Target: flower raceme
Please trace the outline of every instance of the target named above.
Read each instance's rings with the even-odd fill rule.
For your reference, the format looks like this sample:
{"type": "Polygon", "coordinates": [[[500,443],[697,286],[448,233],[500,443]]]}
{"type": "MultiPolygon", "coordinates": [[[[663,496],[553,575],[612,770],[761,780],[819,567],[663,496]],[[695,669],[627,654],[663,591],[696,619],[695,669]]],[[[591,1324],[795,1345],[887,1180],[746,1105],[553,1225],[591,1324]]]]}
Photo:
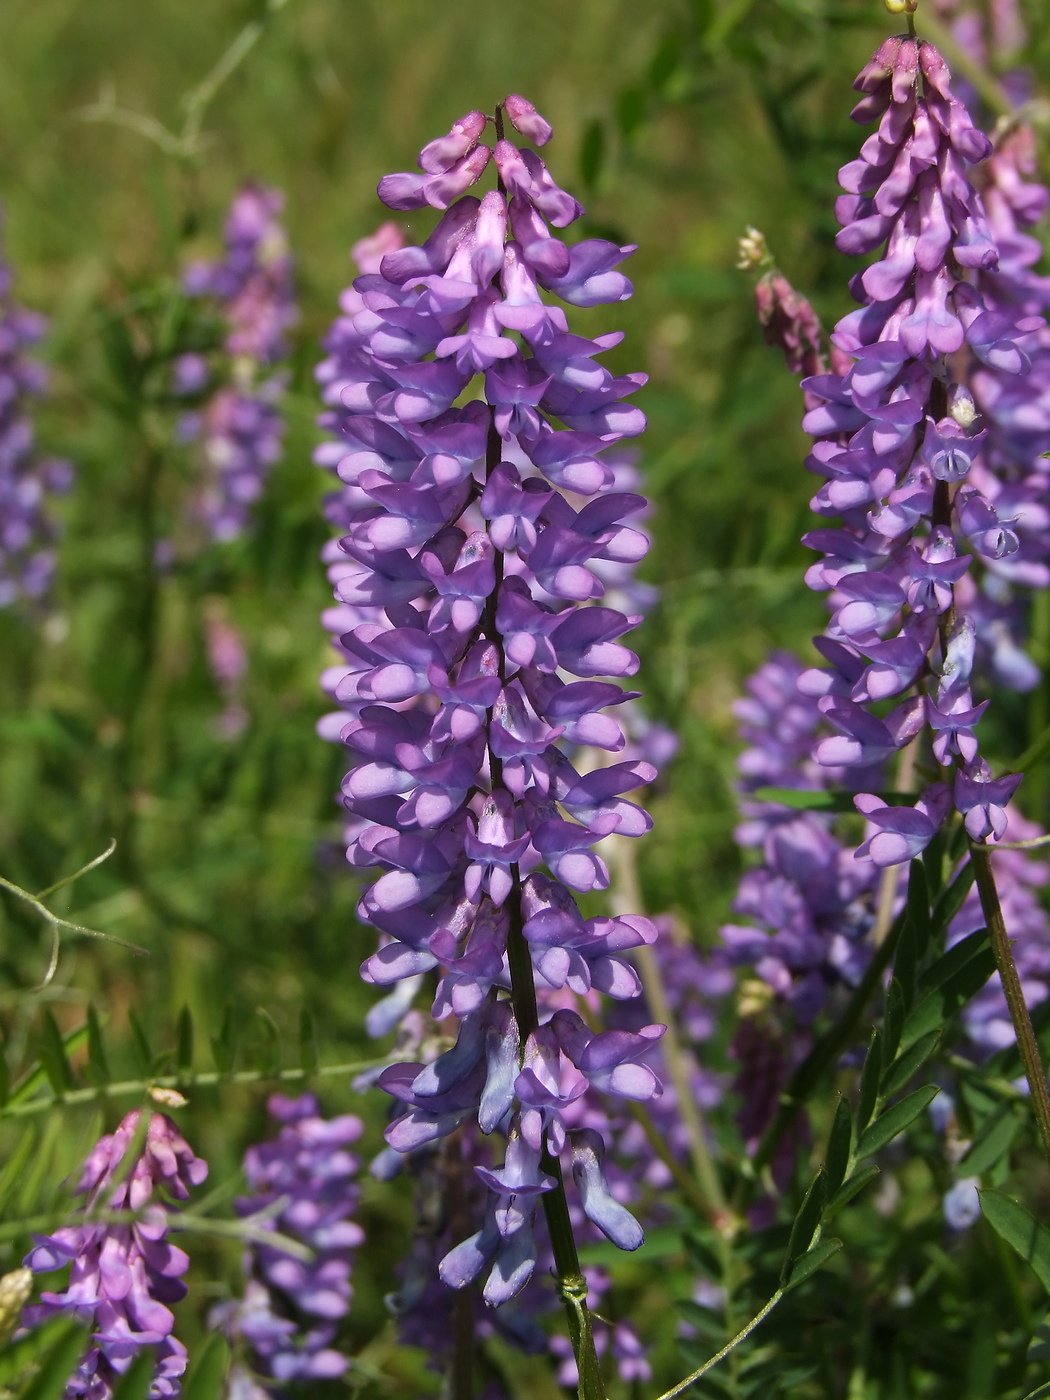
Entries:
{"type": "Polygon", "coordinates": [[[332,1347],[339,1319],[348,1313],[353,1292],[350,1280],[352,1253],[365,1237],[352,1217],[361,1195],[355,1179],[360,1161],[346,1149],[362,1135],[363,1123],[353,1114],[322,1119],[317,1098],[307,1093],[295,1100],[276,1094],[267,1101],[270,1114],[282,1125],[276,1138],[250,1147],[245,1158],[245,1173],[254,1194],[236,1200],[237,1214],[249,1220],[260,1214],[272,1227],[301,1240],[314,1253],[310,1262],[300,1261],[271,1244],[251,1246],[245,1257],[247,1281],[244,1299],[219,1305],[211,1314],[211,1325],[248,1344],[255,1367],[277,1383],[340,1377],[349,1365],[347,1357],[332,1347]],[[301,1330],[295,1318],[304,1317],[311,1325],[301,1330]]]}
{"type": "Polygon", "coordinates": [[[20,599],[39,600],[48,592],[56,566],[53,544],[57,531],[48,509],[48,496],[67,491],[72,483],[72,468],[68,462],[41,457],[34,444],[34,428],[27,412],[29,401],[44,392],[47,383],[44,367],[25,352],[40,339],[46,326],[43,318],[15,304],[11,297],[12,272],[0,254],[0,609],[20,599]]]}
{"type": "Polygon", "coordinates": [[[495,149],[481,142],[490,119],[472,111],[420,153],[420,172],[384,177],[378,193],[393,209],[437,208],[442,215],[422,246],[405,247],[388,224],[359,255],[370,267],[345,295],[319,374],[327,410],[321,424],[338,437],[318,454],[344,484],[328,513],[347,533],[328,554],[338,605],[325,619],[338,628],[342,662],[325,680],[343,710],[322,727],[356,755],[342,789],[351,817],[350,865],[379,873],[361,899],[360,912],[383,936],[362,974],[378,987],[433,971],[438,976],[433,1014],[459,1023],[456,1044],[430,1064],[393,1064],[379,1080],[400,1106],[386,1136],[396,1150],[409,1153],[471,1121],[508,1139],[504,1166],[483,1169],[492,1204],[481,1230],[445,1256],[441,1276],[458,1288],[487,1270],[486,1301],[499,1305],[519,1291],[535,1268],[534,1216],[562,1153],[571,1160],[584,1212],[623,1247],[637,1247],[641,1231],[609,1193],[599,1141],[567,1131],[563,1113],[590,1088],[642,1101],[661,1091],[645,1055],[663,1028],[596,1032],[564,1000],[595,991],[620,999],[638,995],[641,983],[623,953],[657,937],[652,923],[638,916],[584,918],[574,895],[607,889],[610,876],[594,845],[608,834],[642,835],[651,819],[627,796],[656,775],[646,760],[614,761],[627,742],[610,709],[632,698],[616,681],[635,674],[639,660],[620,640],[637,620],[603,603],[602,564],[635,562],[645,554],[648,540],[630,522],[645,508],[642,496],[617,490],[608,450],[644,429],[644,415],[627,401],[645,376],[614,376],[598,359],[622,337],[576,335],[544,291],[583,308],[627,298],[632,287],[616,266],[632,249],[594,238],[569,247],[552,234],[583,212],[534,153],[503,138],[504,116],[527,140],[544,145],[551,129],[524,99],[513,97],[497,109],[495,149]],[[612,761],[582,774],[559,743],[600,748],[612,761]],[[536,989],[564,992],[560,1008],[537,1015],[536,989]],[[498,188],[478,196],[466,193],[493,164],[498,188]]]}
{"type": "Polygon", "coordinates": [[[823,765],[859,768],[883,762],[925,731],[945,775],[914,808],[888,808],[870,794],[857,800],[876,832],[863,851],[879,865],[899,864],[925,848],[953,801],[974,840],[1001,836],[1016,777],[992,780],[973,731],[985,705],[975,703],[970,689],[978,640],[973,576],[1008,570],[1030,525],[1011,508],[1011,497],[982,468],[985,440],[971,392],[960,379],[974,362],[1018,385],[1029,370],[1028,350],[1043,321],[994,297],[990,282],[1001,259],[969,167],[990,155],[991,145],[950,90],[948,69],[935,48],[921,39],[886,40],[855,83],[864,95],[852,114],[858,122],[880,121],[856,160],[840,171],[838,248],[858,256],[882,248],[882,254],[850,284],[861,306],[838,322],[831,341],[852,362],[847,370],[804,379],[802,388],[819,400],[802,421],[816,441],[807,466],[825,481],[811,504],[818,513],[842,522],[810,532],[804,541],[824,556],[806,575],[812,588],[831,590],[832,621],[817,645],[830,667],[805,674],[800,683],[838,732],[820,741],[814,753],[823,765]]]}
{"type": "Polygon", "coordinates": [[[115,1385],[143,1346],[155,1347],[155,1367],[150,1396],[177,1397],[187,1362],[186,1348],[172,1335],[174,1319],[169,1305],[179,1301],[188,1291],[180,1278],[190,1263],[185,1253],[167,1241],[167,1216],[155,1193],[159,1191],[176,1200],[186,1200],[191,1186],[201,1185],[208,1173],[207,1163],[196,1158],[171,1118],[154,1112],[144,1130],[139,1110],[127,1114],[115,1132],[101,1138],[83,1167],[76,1194],[86,1196],[85,1209],[142,1212],[137,1220],[121,1223],[98,1222],[65,1226],[49,1237],[35,1236],[36,1244],[23,1263],[36,1273],[46,1273],[72,1265],[69,1283],[63,1292],[43,1292],[41,1303],[26,1310],[23,1321],[32,1326],[65,1312],[92,1323],[92,1344],[68,1384],[66,1394],[93,1400],[109,1400],[115,1385]]]}
{"type": "MultiPolygon", "coordinates": [[[[206,475],[193,508],[212,540],[232,540],[246,529],[252,507],[261,494],[267,474],[280,456],[284,427],[278,404],[287,376],[272,369],[288,352],[286,333],[297,317],[287,237],[279,218],[284,200],[279,192],[249,182],[234,196],[226,226],[226,254],[219,264],[195,263],[187,269],[184,282],[189,295],[212,297],[220,309],[226,330],[223,347],[228,360],[227,371],[208,399],[200,416],[189,415],[184,426],[186,434],[201,438],[206,475]]],[[[200,355],[186,354],[175,361],[175,392],[193,394],[208,386],[209,367],[200,355]]]]}

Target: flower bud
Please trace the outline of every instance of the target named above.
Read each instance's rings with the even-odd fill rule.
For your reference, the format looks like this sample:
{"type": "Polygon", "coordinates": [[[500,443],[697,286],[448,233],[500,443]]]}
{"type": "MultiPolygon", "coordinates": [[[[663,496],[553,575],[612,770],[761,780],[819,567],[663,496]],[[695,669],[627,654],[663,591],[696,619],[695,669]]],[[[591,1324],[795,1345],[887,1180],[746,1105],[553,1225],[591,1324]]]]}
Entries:
{"type": "Polygon", "coordinates": [[[30,1269],[22,1267],[0,1277],[0,1347],[5,1346],[16,1328],[20,1314],[32,1291],[33,1275],[30,1269]]]}

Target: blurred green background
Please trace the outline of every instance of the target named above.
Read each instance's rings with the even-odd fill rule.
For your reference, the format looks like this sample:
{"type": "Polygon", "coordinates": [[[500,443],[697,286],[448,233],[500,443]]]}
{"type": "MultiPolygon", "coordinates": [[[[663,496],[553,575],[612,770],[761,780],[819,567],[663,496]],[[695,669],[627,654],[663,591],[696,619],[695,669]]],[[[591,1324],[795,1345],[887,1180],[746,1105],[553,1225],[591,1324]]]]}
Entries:
{"type": "MultiPolygon", "coordinates": [[[[330,595],[316,555],[328,532],[319,511],[327,480],[311,463],[318,345],[349,276],[348,247],[386,217],[373,192],[381,173],[411,167],[419,147],[464,111],[521,91],[554,123],[550,168],[589,208],[577,232],[635,242],[633,302],[575,314],[578,327],[628,331],[611,362],[652,376],[639,400],[651,417],[640,460],[654,504],[653,549],[642,571],[663,593],[640,637],[647,708],[682,734],[682,751],[653,801],[656,829],[638,853],[649,911],[673,909],[703,944],[723,917],[740,867],[732,841],[733,697],[772,644],[804,648],[823,611],[802,583],[808,495],[797,387],[758,335],[748,277],[733,268],[744,225],[761,227],[792,282],[812,295],[827,324],[848,307],[846,264],[833,252],[835,172],[860,143],[849,117],[852,77],[893,24],[877,0],[469,0],[289,0],[209,109],[202,157],[180,163],[128,128],[84,118],[100,99],[178,127],[181,95],[197,83],[255,11],[240,0],[0,0],[0,193],[19,300],[48,314],[54,395],[37,414],[42,444],[76,463],[76,487],[59,508],[65,529],[52,614],[0,613],[0,874],[30,890],[46,886],[119,838],[116,856],[58,899],[78,920],[147,947],[144,961],[111,944],[69,943],[51,988],[35,995],[48,955],[43,926],[10,897],[0,904],[0,1007],[12,1075],[34,1055],[44,1000],[64,1030],[81,1023],[88,999],[98,1004],[117,1065],[138,1073],[127,1011],[134,1008],[156,1053],[174,1045],[176,1017],[188,1005],[198,1029],[197,1065],[212,1067],[206,1043],[228,1017],[241,1031],[243,1064],[268,1037],[257,1007],[275,1019],[292,1064],[300,1009],[313,1013],[322,1063],[350,1063],[374,1053],[361,1025],[373,997],[356,973],[375,936],[354,921],[355,885],[341,867],[338,789],[343,755],[314,736],[326,646],[316,617],[330,595]],[[188,255],[218,253],[226,204],[247,176],[283,189],[301,299],[285,452],[249,536],[158,577],[151,553],[187,484],[185,458],[167,451],[158,409],[140,396],[164,353],[166,300],[188,255]],[[244,734],[223,739],[214,723],[224,705],[205,660],[203,617],[218,606],[242,632],[250,655],[244,734]]],[[[405,1190],[368,1187],[352,1334],[359,1345],[382,1326],[382,1297],[408,1228],[405,1190]]],[[[263,1089],[199,1091],[180,1117],[221,1185],[264,1124],[263,1089]]],[[[101,1121],[72,1111],[48,1119],[30,1172],[7,1195],[11,1219],[45,1208],[101,1121]]],[[[370,1123],[366,1152],[381,1140],[382,1094],[364,1101],[341,1075],[322,1082],[326,1109],[363,1111],[370,1123]]],[[[206,1243],[194,1256],[198,1277],[235,1279],[237,1250],[206,1243]]],[[[1048,50],[1043,6],[1030,5],[1035,63],[1048,50]]],[[[191,1341],[209,1290],[192,1293],[181,1331],[191,1341]]],[[[665,1294],[638,1300],[642,1330],[665,1294]]],[[[412,237],[432,220],[405,216],[412,237]]]]}

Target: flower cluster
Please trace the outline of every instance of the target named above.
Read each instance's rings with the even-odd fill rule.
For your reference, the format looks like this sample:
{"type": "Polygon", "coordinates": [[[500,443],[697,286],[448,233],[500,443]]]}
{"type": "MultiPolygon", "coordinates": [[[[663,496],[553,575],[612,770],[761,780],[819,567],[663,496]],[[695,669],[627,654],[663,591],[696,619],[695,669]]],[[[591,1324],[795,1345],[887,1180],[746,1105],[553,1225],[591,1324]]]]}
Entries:
{"type": "Polygon", "coordinates": [[[603,454],[644,427],[643,413],[625,401],[645,380],[641,374],[614,377],[596,358],[621,340],[615,333],[590,340],[570,333],[564,311],[542,300],[542,288],[579,307],[622,300],[632,288],[615,266],[630,250],[596,238],[568,247],[551,233],[582,213],[535,153],[503,138],[503,116],[534,143],[545,144],[551,129],[526,101],[512,96],[498,110],[495,150],[480,142],[489,119],[473,111],[420,153],[421,173],[387,176],[380,196],[395,209],[439,208],[444,213],[422,247],[394,247],[356,281],[319,372],[328,411],[321,423],[343,439],[320,455],[345,485],[335,510],[344,526],[335,597],[344,608],[371,609],[339,637],[344,663],[327,681],[344,708],[338,734],[358,759],[342,788],[354,820],[348,857],[354,867],[382,872],[362,898],[359,913],[385,936],[363,975],[380,987],[436,969],[435,1017],[459,1020],[458,1042],[434,1062],[391,1065],[379,1081],[402,1105],[386,1136],[397,1151],[410,1152],[470,1121],[507,1134],[505,1165],[475,1169],[493,1195],[484,1227],[445,1256],[441,1277],[460,1288],[486,1270],[485,1300],[496,1305],[517,1294],[535,1268],[534,1211],[555,1182],[541,1161],[568,1151],[584,1213],[621,1244],[636,1247],[641,1230],[608,1191],[599,1136],[567,1133],[564,1111],[589,1088],[644,1101],[659,1091],[658,1079],[642,1061],[661,1028],[597,1033],[567,1004],[537,1021],[534,988],[634,997],[641,986],[623,952],[656,937],[651,922],[635,916],[584,918],[573,895],[607,888],[608,871],[593,845],[607,834],[642,835],[650,818],[625,796],[655,776],[646,761],[613,762],[580,774],[559,742],[621,753],[626,736],[606,708],[630,698],[620,686],[598,677],[633,675],[638,659],[619,641],[634,619],[603,603],[602,566],[640,559],[648,541],[626,522],[646,504],[640,496],[615,490],[615,471],[603,454]],[[499,186],[479,199],[466,193],[492,161],[499,186]],[[484,376],[484,399],[460,402],[473,377],[484,376]]]}
{"type": "MultiPolygon", "coordinates": [[[[992,133],[993,152],[977,174],[990,229],[999,252],[999,265],[977,273],[979,287],[989,307],[1013,321],[1029,320],[1035,327],[1024,344],[1032,365],[1022,377],[996,365],[970,361],[965,377],[988,435],[980,460],[975,464],[976,483],[1001,515],[1018,522],[1018,550],[987,567],[978,587],[967,576],[965,606],[975,621],[979,660],[1000,684],[1025,692],[1038,683],[1038,669],[1022,648],[1025,604],[1032,589],[1050,587],[1050,512],[1046,509],[1050,475],[1044,455],[1050,448],[1050,332],[1042,319],[1050,305],[1050,279],[1034,271],[1043,249],[1030,232],[1050,204],[1050,191],[1037,177],[1035,135],[1030,125],[1018,117],[998,122],[992,133]]],[[[1002,57],[1018,49],[1023,34],[1015,8],[998,4],[989,15],[987,44],[981,16],[974,11],[957,16],[955,23],[969,52],[982,59],[990,47],[1002,57]]],[[[1027,76],[1017,72],[1004,75],[1003,86],[1017,102],[1026,96],[1027,76]]],[[[974,93],[967,103],[975,110],[979,100],[974,93]]]]}
{"type": "Polygon", "coordinates": [[[41,338],[45,325],[43,318],[16,305],[11,296],[12,272],[0,253],[0,607],[7,607],[20,598],[39,600],[49,589],[55,568],[54,541],[57,531],[48,511],[48,495],[67,491],[73,479],[69,463],[39,456],[35,446],[33,426],[27,411],[30,400],[45,391],[46,375],[42,366],[25,352],[41,338]]]}
{"type": "Polygon", "coordinates": [[[860,767],[883,762],[925,730],[943,769],[955,768],[954,787],[935,783],[915,807],[891,808],[871,793],[857,800],[876,832],[861,851],[882,866],[903,862],[925,848],[953,800],[973,840],[1001,836],[1017,775],[994,780],[979,753],[974,727],[984,709],[971,695],[978,626],[965,605],[974,585],[962,583],[973,565],[1000,574],[1014,556],[1024,558],[1029,519],[998,481],[993,488],[980,466],[986,431],[975,430],[976,408],[971,390],[955,377],[955,366],[973,361],[1016,382],[1029,370],[1028,344],[1043,322],[997,304],[981,280],[999,266],[999,251],[967,166],[990,155],[991,145],[950,90],[948,69],[932,44],[894,37],[884,43],[855,83],[865,95],[852,113],[858,122],[880,121],[857,160],[842,168],[838,247],[847,253],[867,254],[887,242],[882,256],[854,278],[852,287],[862,307],[840,320],[831,339],[854,362],[848,373],[820,375],[802,382],[821,402],[803,420],[816,441],[808,466],[826,479],[812,506],[843,524],[811,531],[805,541],[825,556],[806,575],[811,587],[830,590],[833,615],[820,649],[831,666],[822,673],[820,709],[839,734],[820,740],[815,757],[827,766],[860,767]],[[928,693],[908,696],[883,715],[872,711],[881,701],[897,699],[929,676],[928,693]]]}
{"type": "MultiPolygon", "coordinates": [[[[226,227],[226,255],[219,264],[192,264],[184,278],[189,295],[210,298],[218,303],[226,330],[223,346],[227,363],[220,380],[199,414],[190,415],[183,423],[184,436],[200,438],[206,473],[193,510],[214,541],[232,540],[246,528],[252,506],[261,494],[269,470],[280,457],[284,425],[278,406],[287,376],[272,369],[288,352],[286,332],[296,319],[290,255],[280,217],[284,199],[279,192],[249,183],[234,197],[226,227]]],[[[182,355],[175,365],[175,391],[195,395],[210,384],[209,365],[197,354],[182,355]]]]}
{"type": "MultiPolygon", "coordinates": [[[[489,1165],[491,1146],[469,1123],[457,1136],[429,1143],[407,1155],[408,1168],[416,1186],[416,1227],[408,1255],[401,1267],[399,1289],[388,1298],[403,1343],[425,1349],[435,1370],[445,1370],[454,1336],[457,1301],[439,1282],[438,1265],[449,1247],[456,1214],[483,1206],[484,1187],[474,1168],[489,1165]]],[[[682,1037],[688,1080],[697,1102],[706,1110],[719,1102],[723,1088],[720,1078],[697,1059],[693,1051],[713,1037],[719,1004],[732,989],[735,978],[720,950],[705,958],[672,930],[670,919],[658,917],[654,953],[682,1037]]],[[[671,1173],[636,1119],[602,1094],[590,1088],[563,1111],[568,1131],[589,1131],[608,1145],[603,1162],[611,1196],[655,1224],[663,1220],[660,1193],[672,1183],[671,1173]]],[[[478,1338],[497,1332],[503,1340],[525,1352],[552,1351],[559,1359],[559,1378],[566,1386],[575,1384],[575,1363],[567,1337],[545,1334],[536,1320],[556,1304],[547,1280],[552,1260],[541,1222],[538,1232],[538,1266],[520,1295],[494,1312],[479,1306],[472,1324],[478,1338]]],[[[373,1031],[383,1035],[401,1012],[399,1049],[431,1064],[443,1050],[439,1028],[419,1013],[395,1004],[392,995],[373,1031]]],[[[599,1356],[609,1350],[622,1380],[646,1378],[645,1350],[625,1318],[609,1326],[595,1318],[594,1331],[599,1356]]],[[[688,1161],[689,1142],[671,1088],[647,1106],[655,1126],[674,1156],[688,1161]]],[[[648,1020],[644,997],[616,1003],[610,1020],[617,1031],[637,1032],[648,1020]]],[[[603,1268],[586,1267],[590,1307],[606,1311],[602,1300],[611,1283],[603,1268]]],[[[577,1239],[601,1238],[574,1201],[570,1208],[577,1239]]],[[[659,1078],[664,1074],[662,1044],[654,1041],[646,1053],[646,1063],[659,1078]]],[[[401,1158],[387,1150],[372,1166],[381,1177],[400,1166],[401,1158]]],[[[546,989],[538,997],[549,1015],[564,998],[564,993],[546,989]]]]}
{"type": "Polygon", "coordinates": [[[762,863],[744,872],[733,909],[753,923],[725,925],[720,935],[734,962],[749,964],[780,999],[791,1006],[796,1022],[806,1025],[820,1012],[831,986],[855,983],[863,972],[876,911],[877,873],[871,863],[856,861],[853,849],[835,838],[831,816],[747,796],[764,786],[817,791],[831,785],[837,775],[811,759],[811,751],[826,725],[817,701],[799,686],[811,674],[789,653],[775,652],[747,682],[747,696],[733,705],[746,746],[739,759],[744,820],[735,833],[739,845],[761,850],[762,863]]]}
{"type": "MultiPolygon", "coordinates": [[[[888,892],[878,883],[876,866],[855,857],[879,836],[874,828],[857,851],[834,835],[834,817],[818,810],[796,811],[783,804],[749,795],[764,787],[818,791],[836,785],[836,773],[813,762],[810,752],[827,726],[813,695],[814,674],[788,653],[774,653],[747,682],[747,696],[735,704],[745,748],[739,758],[744,819],[735,833],[739,845],[761,851],[761,863],[743,873],[733,910],[750,922],[726,924],[720,934],[731,961],[751,967],[767,991],[745,984],[742,1008],[747,1012],[733,1043],[742,1085],[748,1092],[742,1123],[749,1138],[756,1138],[769,1119],[791,1062],[809,1043],[804,1031],[837,985],[854,986],[865,971],[877,918],[895,915],[903,902],[907,876],[888,892]],[[789,1039],[767,1026],[761,1015],[770,997],[791,1010],[795,1034],[789,1039]],[[889,908],[880,912],[881,899],[890,898],[889,908]]],[[[1050,922],[1037,894],[1049,877],[1046,865],[1022,851],[999,850],[992,857],[1000,901],[1028,1005],[1038,1005],[1050,994],[1050,922]]],[[[966,1036],[972,1054],[984,1056],[1013,1043],[1014,1033],[997,973],[962,1012],[966,1036]]],[[[975,888],[949,926],[948,947],[985,925],[975,888]]],[[[1029,840],[1043,833],[1012,806],[1007,806],[1004,834],[1010,841],[1029,840]]]]}
{"type": "Polygon", "coordinates": [[[170,1118],[154,1112],[144,1124],[139,1110],[128,1113],[114,1133],[103,1137],[86,1160],[76,1191],[86,1197],[85,1210],[136,1211],[138,1218],[122,1223],[71,1224],[46,1237],[34,1236],[36,1244],[23,1263],[35,1273],[46,1273],[72,1265],[69,1283],[63,1292],[43,1292],[41,1303],[26,1310],[23,1320],[31,1326],[65,1312],[92,1324],[92,1344],[67,1386],[67,1395],[109,1400],[117,1381],[143,1346],[155,1347],[155,1371],[150,1393],[153,1398],[177,1396],[187,1361],[186,1349],[172,1334],[174,1321],[170,1306],[187,1294],[181,1276],[189,1266],[186,1254],[168,1241],[168,1219],[156,1194],[185,1201],[190,1187],[200,1185],[207,1178],[207,1164],[196,1157],[170,1118]]]}
{"type": "Polygon", "coordinates": [[[274,1094],[268,1102],[269,1112],[282,1126],[277,1138],[250,1148],[245,1157],[245,1173],[254,1194],[236,1200],[237,1215],[249,1220],[261,1214],[269,1228],[297,1238],[313,1252],[309,1263],[293,1257],[272,1244],[254,1244],[244,1261],[247,1280],[244,1299],[214,1310],[211,1323],[249,1346],[255,1367],[277,1383],[340,1376],[349,1364],[346,1357],[332,1346],[338,1320],[348,1313],[352,1296],[350,1280],[352,1253],[363,1241],[363,1232],[352,1218],[361,1195],[355,1181],[360,1161],[346,1149],[361,1136],[363,1126],[359,1118],[348,1114],[328,1120],[321,1117],[317,1099],[308,1093],[295,1100],[274,1094]]]}

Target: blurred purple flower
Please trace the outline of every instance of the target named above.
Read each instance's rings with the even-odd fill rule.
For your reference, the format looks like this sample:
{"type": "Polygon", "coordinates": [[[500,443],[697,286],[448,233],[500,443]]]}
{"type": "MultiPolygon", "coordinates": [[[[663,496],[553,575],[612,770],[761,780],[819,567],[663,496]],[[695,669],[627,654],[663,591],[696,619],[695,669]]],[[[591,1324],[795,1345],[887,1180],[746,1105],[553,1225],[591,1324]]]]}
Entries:
{"type": "Polygon", "coordinates": [[[30,401],[46,392],[47,375],[42,365],[25,352],[42,338],[46,325],[43,318],[18,306],[11,297],[13,274],[0,249],[0,608],[9,606],[21,598],[33,603],[43,599],[51,587],[55,566],[54,544],[58,529],[51,515],[49,497],[69,490],[74,476],[69,462],[41,456],[35,445],[34,429],[29,413],[30,401]]]}
{"type": "Polygon", "coordinates": [[[313,1094],[294,1099],[275,1094],[268,1101],[269,1112],[282,1126],[276,1138],[249,1148],[245,1158],[245,1172],[253,1193],[234,1202],[238,1215],[249,1220],[260,1213],[270,1228],[298,1239],[314,1252],[308,1263],[267,1244],[253,1244],[245,1255],[246,1288],[244,1298],[213,1309],[211,1325],[246,1343],[258,1370],[278,1383],[338,1377],[346,1370],[348,1358],[332,1346],[338,1320],[348,1313],[353,1293],[350,1281],[352,1254],[365,1237],[352,1217],[359,1201],[358,1158],[346,1150],[363,1132],[361,1120],[351,1114],[325,1120],[313,1094]]]}
{"type": "Polygon", "coordinates": [[[116,1131],[100,1140],[83,1167],[76,1194],[86,1196],[84,1210],[140,1211],[139,1219],[123,1224],[71,1224],[48,1236],[33,1236],[36,1244],[23,1263],[37,1274],[73,1265],[65,1292],[43,1292],[40,1303],[25,1310],[24,1321],[31,1326],[65,1312],[93,1326],[92,1344],[68,1384],[66,1394],[93,1400],[109,1400],[117,1381],[143,1346],[155,1347],[155,1368],[150,1397],[177,1397],[187,1362],[186,1349],[172,1334],[174,1319],[169,1306],[186,1295],[181,1277],[190,1263],[185,1253],[168,1242],[164,1198],[181,1201],[207,1177],[207,1164],[195,1157],[170,1117],[154,1112],[145,1126],[138,1109],[125,1116],[116,1131]]]}

